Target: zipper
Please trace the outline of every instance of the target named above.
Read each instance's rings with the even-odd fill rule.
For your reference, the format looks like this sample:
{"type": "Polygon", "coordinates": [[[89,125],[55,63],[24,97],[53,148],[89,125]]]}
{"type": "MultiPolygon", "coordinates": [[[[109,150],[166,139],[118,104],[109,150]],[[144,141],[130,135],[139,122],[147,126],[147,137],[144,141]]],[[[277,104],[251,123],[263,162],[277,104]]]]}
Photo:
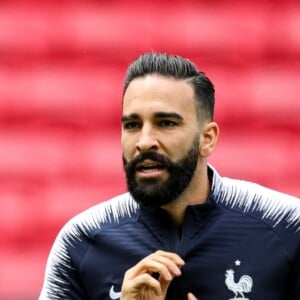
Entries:
{"type": "Polygon", "coordinates": [[[170,229],[170,237],[171,251],[177,253],[180,257],[183,253],[182,249],[184,242],[186,230],[187,227],[189,222],[188,218],[188,214],[186,214],[181,228],[180,229],[176,226],[172,224],[171,228],[170,229]]]}
{"type": "MultiPolygon", "coordinates": [[[[174,252],[184,259],[184,257],[182,257],[183,252],[184,232],[185,226],[184,224],[181,230],[180,230],[175,226],[171,226],[170,231],[169,229],[170,236],[169,240],[170,246],[170,252],[174,252]]],[[[187,290],[183,287],[185,286],[183,279],[179,277],[175,278],[176,282],[177,283],[172,286],[172,295],[169,296],[176,295],[176,299],[186,299],[185,290],[187,290]]],[[[169,299],[168,296],[166,299],[169,299]]]]}

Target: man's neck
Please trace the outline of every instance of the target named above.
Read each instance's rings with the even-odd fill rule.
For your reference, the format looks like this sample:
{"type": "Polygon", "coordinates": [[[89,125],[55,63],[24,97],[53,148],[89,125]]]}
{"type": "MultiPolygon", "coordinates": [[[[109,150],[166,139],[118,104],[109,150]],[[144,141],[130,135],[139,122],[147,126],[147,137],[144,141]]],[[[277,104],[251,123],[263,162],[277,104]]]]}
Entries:
{"type": "Polygon", "coordinates": [[[211,190],[211,181],[208,176],[207,171],[201,173],[197,176],[194,177],[189,187],[175,200],[161,207],[168,212],[176,225],[180,227],[183,223],[186,209],[188,205],[197,205],[202,204],[206,202],[210,194],[211,190]]]}

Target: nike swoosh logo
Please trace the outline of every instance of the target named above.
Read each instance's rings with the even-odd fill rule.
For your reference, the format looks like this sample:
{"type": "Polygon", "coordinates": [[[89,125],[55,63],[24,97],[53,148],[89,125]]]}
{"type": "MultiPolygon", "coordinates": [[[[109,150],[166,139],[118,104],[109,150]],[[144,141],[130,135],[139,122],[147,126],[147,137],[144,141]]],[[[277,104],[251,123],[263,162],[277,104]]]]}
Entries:
{"type": "Polygon", "coordinates": [[[116,292],[114,289],[114,285],[112,285],[109,292],[109,297],[113,300],[119,299],[121,296],[121,292],[116,292]]]}

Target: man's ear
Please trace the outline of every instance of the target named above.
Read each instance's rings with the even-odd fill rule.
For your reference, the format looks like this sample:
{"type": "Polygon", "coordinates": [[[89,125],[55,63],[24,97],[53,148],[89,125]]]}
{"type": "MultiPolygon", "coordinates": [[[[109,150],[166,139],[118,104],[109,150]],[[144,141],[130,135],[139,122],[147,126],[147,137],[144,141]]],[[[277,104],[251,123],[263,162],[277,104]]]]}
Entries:
{"type": "Polygon", "coordinates": [[[202,132],[200,138],[200,144],[199,148],[200,154],[203,157],[207,157],[211,155],[214,150],[215,147],[218,139],[219,133],[219,128],[216,122],[210,122],[208,123],[204,123],[202,130],[202,132]]]}

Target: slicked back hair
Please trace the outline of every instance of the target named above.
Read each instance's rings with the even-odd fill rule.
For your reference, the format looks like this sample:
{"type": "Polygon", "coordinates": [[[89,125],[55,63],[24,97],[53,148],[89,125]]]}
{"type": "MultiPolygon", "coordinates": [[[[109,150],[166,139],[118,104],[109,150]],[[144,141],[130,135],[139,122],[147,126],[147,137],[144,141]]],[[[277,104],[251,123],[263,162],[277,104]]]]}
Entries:
{"type": "Polygon", "coordinates": [[[202,119],[209,120],[213,120],[215,98],[214,94],[215,94],[214,86],[210,79],[206,76],[204,72],[197,70],[196,66],[189,60],[177,55],[169,55],[165,53],[154,53],[152,52],[143,54],[130,64],[125,77],[123,92],[123,97],[131,81],[137,78],[152,74],[158,74],[163,76],[170,77],[180,80],[185,80],[193,86],[197,108],[197,115],[202,119]]]}

